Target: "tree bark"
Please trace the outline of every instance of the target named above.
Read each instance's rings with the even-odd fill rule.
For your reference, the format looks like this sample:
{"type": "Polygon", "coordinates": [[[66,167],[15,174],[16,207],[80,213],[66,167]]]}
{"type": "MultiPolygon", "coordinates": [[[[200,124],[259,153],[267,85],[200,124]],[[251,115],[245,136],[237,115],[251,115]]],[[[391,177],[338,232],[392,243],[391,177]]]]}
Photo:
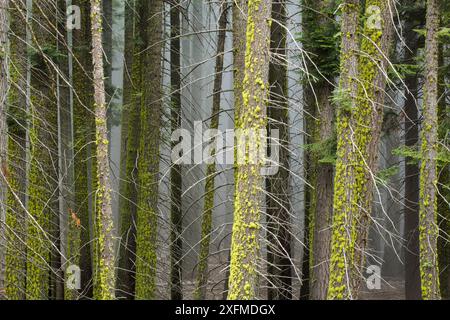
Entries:
{"type": "MultiPolygon", "coordinates": [[[[81,272],[81,286],[79,294],[83,297],[93,298],[92,282],[93,270],[92,260],[94,245],[91,241],[96,237],[91,231],[95,214],[95,209],[90,207],[90,203],[95,202],[95,193],[90,191],[96,187],[95,170],[91,170],[96,166],[95,155],[91,156],[89,144],[95,140],[94,99],[93,101],[94,87],[92,81],[92,57],[90,53],[91,41],[90,4],[90,0],[76,0],[72,3],[80,7],[81,29],[73,29],[73,36],[73,93],[74,97],[73,101],[74,141],[74,172],[75,204],[68,213],[67,255],[71,262],[80,266],[81,272]]],[[[78,296],[76,292],[72,292],[66,288],[66,299],[74,299],[78,296]]]]}
{"type": "MultiPolygon", "coordinates": [[[[246,24],[247,0],[235,0],[232,5],[232,27],[233,41],[232,39],[233,47],[233,85],[234,105],[233,103],[234,111],[234,124],[235,128],[239,128],[240,112],[242,105],[242,87],[244,75],[246,43],[245,38],[246,24]]],[[[224,286],[223,299],[227,299],[229,287],[230,268],[227,268],[225,276],[224,286]]],[[[234,162],[234,181],[236,181],[237,173],[237,169],[236,148],[234,152],[235,157],[234,162]]],[[[230,265],[231,259],[231,247],[228,251],[228,266],[230,265]]],[[[235,202],[236,194],[234,191],[233,195],[234,199],[233,203],[235,202]]]]}
{"type": "Polygon", "coordinates": [[[7,101],[9,86],[9,81],[8,77],[9,71],[9,48],[8,41],[9,21],[8,16],[9,0],[1,0],[0,3],[0,176],[0,257],[0,288],[4,288],[4,265],[5,229],[6,211],[7,181],[6,174],[8,149],[7,126],[6,113],[7,115],[7,101]]]}
{"type": "Polygon", "coordinates": [[[25,299],[24,289],[26,285],[26,230],[25,223],[26,219],[25,204],[26,182],[26,145],[27,125],[26,121],[27,109],[27,97],[23,90],[27,86],[26,77],[27,70],[26,61],[27,44],[22,41],[26,36],[26,26],[25,22],[26,10],[26,1],[21,1],[16,4],[10,3],[11,30],[17,35],[10,40],[10,88],[8,95],[8,146],[7,185],[8,183],[6,222],[5,288],[7,300],[21,300],[25,299]]]}
{"type": "Polygon", "coordinates": [[[135,265],[136,243],[136,219],[138,186],[136,182],[137,176],[136,158],[139,145],[140,113],[140,105],[133,97],[133,85],[138,85],[139,59],[134,60],[134,55],[139,55],[138,46],[135,46],[135,17],[134,19],[135,11],[134,1],[125,3],[125,38],[123,82],[123,99],[121,145],[120,192],[119,206],[120,210],[120,232],[121,240],[119,250],[119,263],[117,291],[117,296],[129,299],[133,298],[135,287],[135,265]]]}
{"type": "Polygon", "coordinates": [[[39,7],[33,2],[33,22],[31,26],[32,43],[31,48],[31,106],[30,153],[29,181],[27,193],[28,197],[27,246],[26,299],[31,300],[49,299],[50,289],[51,250],[60,250],[55,236],[57,232],[54,223],[59,211],[57,195],[58,191],[58,166],[57,161],[58,157],[57,146],[57,85],[55,65],[56,38],[51,25],[51,18],[55,14],[50,6],[39,7]]]}
{"type": "Polygon", "coordinates": [[[438,36],[437,34],[439,25],[438,0],[427,0],[426,27],[425,54],[425,75],[423,109],[423,120],[421,134],[421,156],[419,205],[420,203],[419,221],[420,265],[422,296],[424,300],[435,299],[440,299],[439,277],[437,253],[437,241],[439,230],[437,223],[437,165],[436,161],[437,155],[437,141],[438,137],[437,133],[438,123],[437,115],[438,89],[437,83],[438,79],[438,36]]]}
{"type": "MultiPolygon", "coordinates": [[[[322,300],[326,298],[328,285],[331,233],[331,225],[333,214],[333,165],[328,163],[320,163],[319,159],[315,188],[315,209],[312,235],[310,251],[312,255],[311,259],[310,284],[310,300],[322,300]]],[[[329,98],[331,95],[331,89],[329,85],[325,84],[318,90],[318,104],[321,109],[319,116],[318,133],[319,141],[330,141],[333,137],[333,129],[334,111],[329,98]]]]}
{"type": "Polygon", "coordinates": [[[267,250],[268,274],[268,300],[292,299],[291,260],[291,244],[289,187],[289,139],[287,93],[287,65],[286,42],[286,2],[282,0],[272,2],[271,48],[271,61],[269,67],[269,83],[270,87],[268,113],[269,122],[268,131],[279,130],[279,140],[270,142],[279,144],[279,160],[277,173],[266,178],[267,199],[267,234],[268,246],[267,250]]]}
{"type": "Polygon", "coordinates": [[[338,101],[337,112],[337,152],[335,180],[333,200],[333,220],[330,263],[330,275],[327,299],[349,299],[353,297],[349,281],[350,269],[352,262],[353,241],[352,220],[357,210],[355,205],[358,190],[355,190],[355,171],[353,165],[352,152],[353,148],[352,133],[355,124],[350,111],[356,107],[356,99],[358,87],[354,79],[357,79],[358,73],[357,67],[358,63],[357,53],[358,49],[358,18],[360,9],[358,0],[347,0],[342,4],[341,31],[342,37],[340,59],[340,82],[337,97],[338,101]]]}
{"type": "MultiPolygon", "coordinates": [[[[256,157],[254,152],[250,155],[246,155],[241,159],[237,156],[238,161],[235,188],[235,202],[232,238],[230,272],[228,300],[243,299],[255,299],[258,295],[258,285],[257,266],[260,262],[260,246],[259,242],[260,216],[263,178],[260,171],[263,166],[263,159],[256,157]]],[[[256,149],[257,153],[263,146],[263,137],[259,134],[261,130],[265,130],[267,123],[267,114],[266,109],[268,90],[268,71],[270,44],[270,25],[271,1],[265,0],[260,1],[248,0],[245,66],[242,99],[243,105],[239,113],[241,119],[238,124],[238,128],[242,131],[245,141],[238,141],[238,147],[247,150],[256,149]],[[255,139],[251,142],[244,136],[253,131],[255,139]]]]}
{"type": "MultiPolygon", "coordinates": [[[[326,298],[329,278],[329,270],[331,231],[333,204],[333,175],[334,171],[332,161],[335,150],[334,108],[330,100],[332,93],[334,80],[338,75],[338,69],[336,61],[338,57],[338,49],[332,36],[337,32],[334,14],[336,7],[335,1],[305,2],[307,9],[304,15],[303,23],[304,27],[304,49],[313,54],[311,56],[312,61],[308,68],[311,75],[306,76],[308,81],[304,86],[306,90],[305,100],[307,108],[306,126],[310,148],[309,153],[305,155],[307,159],[308,181],[313,188],[307,188],[308,202],[308,211],[307,216],[310,220],[306,234],[308,238],[309,266],[309,298],[313,300],[322,300],[326,298]],[[318,23],[321,28],[316,28],[318,23]]],[[[302,284],[302,288],[307,284],[302,284]]]]}
{"type": "MultiPolygon", "coordinates": [[[[417,164],[411,162],[411,158],[405,157],[405,182],[404,216],[405,262],[405,298],[408,300],[417,300],[421,299],[421,289],[419,259],[419,239],[418,235],[419,213],[419,168],[417,164]]],[[[404,126],[405,133],[404,144],[408,147],[416,147],[419,140],[418,125],[419,121],[418,114],[418,107],[416,103],[418,94],[418,74],[408,75],[405,80],[405,85],[408,90],[404,104],[405,122],[404,126]]],[[[404,63],[412,64],[413,60],[417,53],[419,46],[417,33],[411,29],[422,26],[422,21],[418,22],[418,26],[414,24],[413,16],[421,18],[422,14],[413,12],[405,17],[405,28],[407,31],[405,38],[405,52],[404,63]]]]}
{"type": "MultiPolygon", "coordinates": [[[[171,244],[170,248],[171,254],[171,268],[170,272],[171,286],[170,291],[172,300],[181,300],[183,296],[182,291],[182,218],[182,178],[181,165],[173,163],[170,170],[171,208],[170,218],[171,220],[171,229],[170,233],[171,244]]],[[[171,128],[173,131],[181,127],[181,72],[180,57],[181,51],[180,40],[181,32],[180,17],[181,1],[173,0],[170,3],[170,38],[170,70],[171,92],[171,128]]],[[[177,142],[175,140],[172,144],[172,151],[177,142]]]]}
{"type": "Polygon", "coordinates": [[[137,3],[139,13],[141,13],[138,30],[141,44],[140,65],[141,80],[137,87],[139,91],[141,107],[140,112],[140,136],[137,165],[139,174],[138,179],[139,187],[137,217],[136,276],[136,299],[155,299],[156,291],[157,237],[158,213],[158,188],[160,132],[160,119],[162,103],[162,69],[161,62],[162,40],[162,0],[153,1],[150,5],[149,1],[142,0],[137,3]]]}
{"type": "Polygon", "coordinates": [[[95,281],[94,294],[96,299],[103,300],[110,300],[115,298],[114,253],[114,238],[113,221],[111,203],[111,184],[108,151],[108,140],[104,77],[103,62],[101,0],[91,0],[91,21],[93,76],[94,86],[96,137],[97,172],[98,184],[96,192],[97,203],[96,221],[97,263],[95,273],[95,281]]]}
{"type": "Polygon", "coordinates": [[[359,74],[360,84],[358,90],[358,107],[355,113],[356,123],[356,130],[355,135],[357,152],[356,161],[356,175],[357,181],[356,188],[359,192],[358,198],[358,211],[354,219],[355,230],[354,267],[352,278],[352,290],[358,299],[361,283],[365,276],[366,253],[373,202],[374,178],[378,171],[378,163],[379,147],[384,111],[385,90],[388,66],[389,52],[391,44],[391,35],[393,28],[391,20],[391,10],[395,5],[393,1],[375,0],[366,2],[366,17],[361,44],[361,54],[359,60],[359,74]],[[375,14],[376,18],[372,21],[375,14]]]}
{"type": "Polygon", "coordinates": [[[10,4],[10,24],[15,36],[10,38],[10,58],[9,65],[10,89],[8,93],[8,107],[7,112],[8,122],[8,155],[7,178],[8,185],[6,221],[5,290],[6,298],[12,300],[21,300],[25,299],[24,289],[26,285],[26,229],[25,225],[26,217],[25,207],[26,179],[26,171],[27,165],[26,161],[27,111],[27,98],[23,88],[27,87],[26,75],[27,71],[27,44],[20,39],[26,39],[26,4],[25,0],[10,4]]]}
{"type": "MultiPolygon", "coordinates": [[[[377,168],[378,147],[383,116],[383,108],[386,67],[390,38],[391,21],[390,16],[390,3],[385,1],[374,0],[366,2],[365,7],[366,18],[361,41],[361,53],[359,57],[357,77],[352,80],[357,86],[356,101],[351,94],[350,99],[355,101],[356,105],[349,108],[344,106],[350,113],[350,122],[344,121],[338,124],[338,160],[336,168],[335,205],[335,214],[342,224],[351,224],[338,232],[336,227],[333,231],[333,238],[344,238],[343,244],[344,250],[349,250],[347,255],[345,251],[338,257],[333,255],[339,252],[332,252],[331,264],[338,263],[330,268],[330,272],[336,273],[332,280],[339,285],[333,287],[329,297],[340,299],[353,299],[358,298],[361,283],[364,273],[365,258],[372,202],[373,183],[377,168]],[[344,157],[341,152],[342,140],[340,129],[341,125],[349,130],[344,138],[346,142],[349,161],[339,162],[344,157]],[[342,165],[352,167],[347,175],[352,181],[342,180],[343,169],[342,165]],[[351,196],[345,197],[346,192],[351,196]],[[347,206],[350,210],[344,209],[347,206]]],[[[332,250],[339,249],[339,245],[335,248],[333,243],[332,250]]],[[[342,30],[342,36],[347,34],[342,30]]],[[[341,56],[345,61],[346,57],[341,56]]]]}

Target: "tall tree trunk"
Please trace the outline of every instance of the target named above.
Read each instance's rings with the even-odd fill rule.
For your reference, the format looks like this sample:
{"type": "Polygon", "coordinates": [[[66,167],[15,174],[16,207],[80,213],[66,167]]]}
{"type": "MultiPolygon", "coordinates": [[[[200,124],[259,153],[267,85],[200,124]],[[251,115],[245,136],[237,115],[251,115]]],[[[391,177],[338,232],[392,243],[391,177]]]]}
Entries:
{"type": "Polygon", "coordinates": [[[0,3],[0,176],[0,258],[0,288],[4,288],[4,266],[5,228],[6,213],[7,181],[6,173],[7,167],[8,142],[7,127],[7,105],[9,85],[9,60],[10,53],[9,51],[8,38],[9,20],[8,18],[9,0],[1,0],[0,3]]]}
{"type": "MultiPolygon", "coordinates": [[[[311,259],[310,284],[310,299],[315,300],[322,300],[326,298],[328,286],[331,233],[331,227],[333,212],[333,165],[325,162],[321,164],[319,159],[315,184],[315,199],[316,203],[314,207],[314,222],[311,227],[312,229],[312,235],[310,251],[312,255],[311,259]]],[[[327,142],[332,142],[334,132],[333,127],[334,111],[330,101],[331,91],[330,85],[324,84],[318,91],[318,105],[320,108],[318,128],[318,141],[327,142]]]]}
{"type": "Polygon", "coordinates": [[[97,174],[98,182],[96,193],[97,204],[96,221],[97,262],[95,273],[95,299],[104,300],[114,299],[115,295],[114,256],[114,238],[113,221],[111,203],[111,187],[108,151],[107,126],[103,61],[102,34],[101,0],[91,0],[91,21],[92,43],[92,53],[95,109],[96,135],[97,174]]]}
{"type": "Polygon", "coordinates": [[[56,40],[54,27],[51,22],[54,15],[54,9],[48,3],[44,6],[39,6],[33,3],[33,21],[31,31],[33,40],[31,58],[31,84],[32,88],[31,99],[31,118],[30,139],[31,153],[28,191],[28,209],[29,213],[27,223],[27,271],[26,296],[28,300],[45,299],[49,298],[51,262],[51,250],[60,250],[57,246],[56,230],[54,222],[59,210],[57,198],[58,191],[57,136],[57,107],[55,59],[56,45],[56,40]]]}
{"type": "Polygon", "coordinates": [[[139,145],[140,111],[140,103],[133,96],[133,86],[139,85],[139,58],[135,60],[133,56],[139,56],[139,47],[134,44],[135,40],[135,35],[134,31],[135,27],[135,11],[134,1],[125,3],[125,38],[123,83],[123,100],[122,123],[121,143],[120,194],[119,204],[120,216],[120,232],[121,240],[119,250],[119,263],[117,291],[118,297],[132,298],[134,294],[135,284],[134,276],[135,268],[136,240],[136,219],[138,186],[136,182],[137,175],[136,158],[139,145]]]}
{"type": "Polygon", "coordinates": [[[27,85],[26,77],[27,71],[27,44],[20,39],[26,39],[26,26],[25,22],[26,12],[26,2],[23,0],[16,3],[10,3],[11,30],[14,30],[15,37],[10,37],[10,58],[9,65],[10,89],[8,93],[8,148],[7,185],[8,183],[6,222],[5,288],[6,298],[12,300],[25,300],[24,290],[26,286],[26,232],[25,223],[26,219],[25,204],[26,182],[26,143],[27,125],[26,121],[27,111],[27,99],[24,89],[27,85]]]}
{"type": "Polygon", "coordinates": [[[265,161],[256,155],[264,146],[263,138],[259,132],[266,129],[267,121],[266,109],[268,90],[268,71],[270,44],[270,25],[271,1],[265,0],[260,1],[248,0],[245,66],[242,97],[243,105],[240,111],[241,121],[237,124],[245,140],[238,139],[238,150],[248,150],[250,154],[237,154],[237,168],[235,194],[235,202],[231,252],[230,274],[228,299],[232,300],[241,299],[255,299],[258,295],[258,281],[257,266],[260,262],[260,251],[259,237],[263,179],[260,172],[265,161]],[[253,134],[255,138],[252,142],[245,136],[253,134]]]}
{"type": "MultiPolygon", "coordinates": [[[[345,137],[350,148],[347,149],[349,160],[340,164],[339,160],[344,156],[340,152],[340,141],[338,141],[338,159],[336,176],[336,185],[334,195],[336,197],[334,214],[338,216],[336,221],[347,221],[351,225],[337,233],[337,227],[333,231],[333,239],[342,237],[343,231],[349,233],[345,237],[350,241],[344,245],[349,252],[338,257],[332,255],[331,264],[338,263],[329,270],[337,275],[332,274],[334,284],[329,297],[338,299],[345,298],[349,299],[358,298],[359,290],[364,270],[366,249],[372,203],[373,177],[376,173],[376,167],[383,114],[383,108],[386,67],[386,59],[389,50],[391,24],[389,2],[385,1],[374,0],[366,2],[365,13],[366,17],[361,42],[361,52],[357,77],[359,84],[357,89],[356,104],[355,108],[350,105],[350,123],[343,122],[338,124],[349,129],[351,133],[345,137]],[[350,176],[351,181],[346,181],[342,184],[342,166],[352,166],[350,176]],[[347,192],[352,193],[351,197],[344,197],[347,192]],[[341,216],[342,211],[349,213],[341,216]]],[[[332,251],[337,254],[341,249],[333,243],[332,251]]],[[[342,35],[347,34],[342,29],[342,35]]],[[[354,100],[352,94],[349,99],[354,100]]]]}
{"type": "Polygon", "coordinates": [[[358,209],[355,207],[358,190],[355,190],[355,175],[352,156],[353,143],[351,139],[352,131],[355,126],[354,120],[351,116],[351,110],[356,108],[357,84],[354,80],[358,75],[357,67],[358,35],[358,18],[360,9],[358,0],[347,0],[342,4],[341,27],[341,33],[342,37],[340,59],[340,82],[338,90],[335,94],[337,101],[337,153],[333,205],[333,220],[330,263],[330,275],[327,299],[337,299],[352,298],[352,294],[349,281],[350,269],[352,262],[353,238],[352,219],[358,209]]]}
{"type": "Polygon", "coordinates": [[[315,300],[322,300],[326,298],[329,278],[329,266],[333,201],[333,172],[332,158],[335,151],[334,109],[330,100],[333,88],[334,79],[338,76],[338,50],[335,39],[331,36],[337,32],[334,19],[334,13],[336,9],[336,1],[304,2],[308,8],[304,15],[304,43],[305,49],[312,54],[309,68],[311,75],[307,76],[308,81],[305,85],[307,89],[306,100],[308,109],[306,123],[310,149],[308,154],[309,158],[306,162],[308,167],[308,180],[313,188],[308,188],[308,193],[310,198],[308,208],[308,216],[311,220],[309,224],[309,247],[310,291],[309,298],[315,300]],[[317,28],[318,23],[321,27],[317,28]]]}
{"type": "MultiPolygon", "coordinates": [[[[81,28],[72,30],[74,40],[72,53],[74,62],[73,67],[73,90],[74,98],[73,102],[74,140],[74,173],[75,203],[68,213],[67,256],[73,264],[81,266],[81,284],[80,293],[82,297],[93,298],[92,279],[93,272],[92,255],[94,245],[91,240],[95,238],[91,231],[95,209],[91,209],[89,204],[90,200],[95,198],[95,194],[91,192],[95,185],[92,178],[94,174],[92,168],[96,166],[95,161],[95,155],[91,157],[89,145],[95,140],[95,126],[93,93],[94,89],[92,82],[92,57],[90,53],[91,41],[90,5],[89,0],[75,0],[71,3],[80,7],[81,28]],[[90,166],[91,161],[94,165],[90,166]]],[[[77,294],[66,289],[66,299],[75,299],[77,294]]]]}
{"type": "Polygon", "coordinates": [[[438,123],[437,115],[438,89],[437,83],[438,79],[438,36],[437,34],[439,25],[438,0],[427,0],[426,27],[425,54],[425,75],[423,109],[423,120],[421,134],[421,156],[420,179],[420,196],[419,227],[420,261],[422,299],[440,299],[439,278],[437,252],[437,241],[439,230],[437,224],[437,166],[436,162],[437,154],[437,141],[438,137],[437,133],[438,123]]]}
{"type": "Polygon", "coordinates": [[[277,173],[266,178],[267,198],[267,230],[268,246],[267,250],[268,274],[268,300],[291,299],[292,295],[291,264],[291,244],[289,189],[289,141],[287,93],[287,66],[286,43],[286,25],[287,21],[286,10],[286,2],[282,0],[272,2],[271,48],[271,62],[269,66],[269,82],[270,88],[268,112],[269,123],[268,127],[270,134],[274,129],[279,131],[278,141],[271,141],[279,145],[279,160],[277,173]]]}
{"type": "Polygon", "coordinates": [[[155,299],[156,289],[157,239],[158,209],[158,187],[160,132],[160,122],[162,91],[162,69],[161,62],[162,40],[162,0],[153,1],[150,5],[149,1],[141,0],[137,6],[137,11],[141,13],[138,30],[142,48],[140,56],[140,69],[141,79],[137,85],[140,95],[141,106],[140,117],[140,136],[137,165],[139,174],[138,179],[139,187],[137,217],[136,276],[136,299],[155,299]]]}
{"type": "MultiPolygon", "coordinates": [[[[405,262],[405,298],[409,300],[416,300],[421,299],[421,291],[419,259],[419,238],[418,234],[419,214],[419,166],[415,163],[411,162],[412,158],[405,158],[405,182],[404,216],[405,262]]],[[[407,89],[406,97],[403,108],[405,113],[405,136],[404,144],[408,147],[416,147],[419,140],[418,129],[418,108],[417,104],[418,86],[418,74],[407,75],[404,82],[407,89]]],[[[418,26],[413,24],[413,16],[418,17],[423,15],[413,12],[405,17],[405,27],[406,31],[405,42],[405,52],[404,63],[412,64],[413,60],[417,53],[419,46],[417,33],[413,29],[418,26]]],[[[419,26],[423,23],[419,22],[419,26]]]]}
{"type": "MultiPolygon", "coordinates": [[[[233,59],[233,75],[234,115],[234,124],[235,128],[239,128],[240,114],[242,103],[242,87],[244,76],[246,43],[245,39],[246,33],[246,24],[247,0],[235,0],[232,5],[232,9],[233,59]]],[[[229,286],[230,268],[227,268],[225,276],[223,297],[224,301],[227,298],[229,290],[229,286]]],[[[235,148],[234,168],[234,181],[236,181],[237,173],[238,172],[237,167],[236,150],[235,148]]],[[[231,249],[229,249],[228,254],[227,264],[229,267],[231,260],[231,249]]],[[[233,195],[235,203],[236,193],[234,193],[233,195]]]]}
{"type": "MultiPolygon", "coordinates": [[[[170,248],[171,252],[170,273],[170,291],[172,300],[182,300],[182,232],[182,184],[181,165],[173,163],[171,167],[170,172],[171,200],[171,211],[170,215],[171,223],[170,235],[171,243],[170,248]]],[[[180,15],[181,3],[176,0],[170,1],[170,38],[170,64],[171,98],[171,125],[172,131],[181,127],[181,80],[180,57],[181,52],[180,41],[180,15]]],[[[176,143],[172,141],[172,150],[176,143]]]]}
{"type": "MultiPolygon", "coordinates": [[[[201,300],[205,300],[208,280],[208,263],[210,244],[210,239],[212,228],[212,216],[214,205],[215,186],[216,168],[215,157],[217,150],[214,148],[211,153],[213,163],[207,165],[205,191],[204,208],[202,218],[202,228],[199,257],[198,260],[197,281],[195,294],[195,298],[201,300]]],[[[220,8],[218,26],[219,31],[217,35],[217,45],[215,67],[215,75],[213,87],[213,103],[212,107],[210,129],[217,130],[219,126],[220,104],[221,98],[224,54],[227,20],[228,5],[227,1],[223,1],[220,8]]]]}
{"type": "Polygon", "coordinates": [[[365,12],[367,17],[364,27],[361,43],[361,54],[359,58],[359,82],[357,108],[355,113],[356,125],[355,137],[356,143],[356,177],[357,181],[356,188],[359,192],[358,199],[358,211],[353,221],[355,227],[354,268],[352,276],[352,288],[355,298],[358,298],[360,288],[365,271],[366,253],[372,208],[374,186],[374,177],[378,171],[378,163],[379,147],[384,111],[385,90],[388,66],[389,52],[391,44],[391,34],[393,29],[391,16],[395,3],[389,0],[375,0],[366,2],[365,12]]]}

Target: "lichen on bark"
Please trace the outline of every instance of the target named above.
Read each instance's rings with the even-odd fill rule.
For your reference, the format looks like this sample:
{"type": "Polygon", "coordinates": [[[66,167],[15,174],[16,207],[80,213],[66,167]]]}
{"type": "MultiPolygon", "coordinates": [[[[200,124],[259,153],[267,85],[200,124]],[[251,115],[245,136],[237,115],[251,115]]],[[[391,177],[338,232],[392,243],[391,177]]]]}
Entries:
{"type": "MultiPolygon", "coordinates": [[[[258,275],[257,266],[259,262],[260,250],[259,238],[261,201],[263,179],[259,172],[263,164],[261,159],[253,159],[247,151],[244,159],[238,159],[235,187],[235,203],[232,236],[228,300],[245,299],[255,299],[258,295],[258,275]]],[[[270,43],[270,25],[271,3],[266,0],[249,0],[248,5],[246,40],[245,69],[244,74],[242,99],[243,103],[237,128],[242,130],[244,136],[249,135],[252,130],[256,133],[256,139],[251,142],[257,149],[262,147],[262,138],[259,134],[259,129],[265,129],[267,124],[266,109],[268,89],[268,67],[270,43]]],[[[244,146],[246,151],[251,149],[249,139],[245,139],[244,146]]]]}

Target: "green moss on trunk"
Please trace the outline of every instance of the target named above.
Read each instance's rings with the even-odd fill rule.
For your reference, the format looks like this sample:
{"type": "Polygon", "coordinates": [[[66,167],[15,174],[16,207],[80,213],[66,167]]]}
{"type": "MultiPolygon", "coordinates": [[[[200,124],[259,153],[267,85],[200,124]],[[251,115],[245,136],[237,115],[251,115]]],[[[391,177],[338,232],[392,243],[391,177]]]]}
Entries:
{"type": "Polygon", "coordinates": [[[26,32],[23,16],[26,11],[25,2],[20,2],[15,6],[10,8],[10,25],[17,37],[10,37],[10,64],[9,73],[11,85],[8,94],[8,108],[7,112],[8,126],[8,161],[6,175],[8,186],[7,190],[6,228],[5,232],[6,242],[5,267],[5,288],[6,298],[12,300],[21,300],[25,299],[24,289],[26,285],[26,223],[25,201],[26,183],[26,97],[22,90],[27,84],[23,76],[26,72],[26,44],[19,39],[25,37],[26,32]]]}
{"type": "Polygon", "coordinates": [[[386,64],[385,59],[388,55],[391,28],[389,7],[386,1],[370,0],[365,3],[364,25],[358,62],[355,57],[357,26],[357,3],[348,8],[352,11],[353,30],[342,29],[343,49],[346,41],[353,41],[353,48],[349,51],[341,53],[341,78],[343,71],[354,70],[348,79],[350,86],[342,86],[336,97],[340,104],[338,112],[337,132],[338,137],[335,187],[334,198],[334,223],[330,277],[329,298],[341,299],[346,298],[352,299],[358,297],[365,261],[366,248],[372,203],[373,176],[377,171],[378,146],[382,125],[386,64]],[[346,65],[350,56],[354,59],[351,65],[346,65]]]}
{"type": "Polygon", "coordinates": [[[50,271],[50,253],[54,240],[51,235],[53,227],[51,223],[58,214],[57,191],[58,171],[57,164],[57,130],[58,126],[57,119],[56,75],[51,62],[56,56],[56,39],[50,32],[49,22],[46,18],[52,10],[46,11],[34,4],[32,29],[34,50],[31,54],[31,97],[30,162],[28,188],[28,208],[29,214],[27,222],[27,267],[26,296],[27,300],[47,299],[49,295],[50,271]]]}
{"type": "Polygon", "coordinates": [[[438,144],[438,134],[437,130],[438,126],[438,120],[437,116],[438,110],[438,39],[437,30],[439,26],[438,4],[437,0],[427,0],[426,27],[427,32],[425,43],[425,75],[423,109],[423,119],[421,135],[420,191],[419,202],[420,206],[419,215],[420,272],[421,278],[422,298],[426,300],[433,299],[440,299],[440,292],[437,249],[437,242],[439,231],[437,223],[437,161],[436,163],[438,144]]]}
{"type": "Polygon", "coordinates": [[[93,72],[94,94],[94,101],[96,137],[95,141],[97,160],[97,185],[95,189],[96,201],[95,230],[96,232],[95,242],[94,297],[99,300],[110,300],[115,298],[114,245],[114,238],[113,221],[111,203],[111,187],[108,146],[109,142],[107,138],[107,116],[105,96],[104,70],[103,65],[102,30],[102,20],[101,13],[102,11],[101,0],[91,0],[91,15],[92,52],[93,72]]]}
{"type": "Polygon", "coordinates": [[[334,212],[333,219],[330,265],[330,275],[327,299],[344,299],[352,297],[349,280],[350,268],[353,262],[354,232],[352,225],[352,218],[357,210],[357,191],[355,187],[354,162],[354,157],[352,153],[353,145],[351,138],[351,129],[354,125],[351,115],[351,110],[355,105],[355,99],[357,92],[357,85],[354,80],[357,76],[357,60],[356,51],[358,47],[358,29],[359,1],[350,0],[343,2],[341,21],[341,32],[342,36],[340,60],[340,81],[339,88],[335,95],[338,107],[336,126],[337,126],[337,153],[333,207],[334,212]]]}
{"type": "Polygon", "coordinates": [[[137,95],[140,95],[141,111],[140,109],[141,124],[139,145],[138,174],[139,191],[138,196],[137,225],[136,260],[136,299],[154,299],[156,292],[157,235],[158,215],[158,187],[161,103],[162,91],[161,83],[162,71],[161,67],[162,31],[162,0],[151,2],[140,0],[137,5],[141,14],[138,30],[142,48],[147,48],[140,53],[141,81],[137,85],[137,95]]]}
{"type": "Polygon", "coordinates": [[[251,142],[247,139],[238,143],[243,143],[246,153],[242,155],[243,159],[238,159],[235,187],[235,203],[232,236],[228,300],[242,299],[255,299],[258,295],[258,281],[257,266],[259,262],[260,250],[259,238],[261,201],[263,179],[260,172],[263,165],[263,159],[257,158],[248,152],[255,146],[257,151],[262,148],[262,138],[259,131],[267,128],[267,121],[266,109],[268,90],[268,55],[270,48],[270,24],[271,2],[266,0],[250,0],[248,4],[245,65],[242,99],[243,103],[239,114],[241,119],[238,123],[237,129],[241,129],[242,136],[248,137],[252,130],[255,134],[255,139],[251,142]]]}

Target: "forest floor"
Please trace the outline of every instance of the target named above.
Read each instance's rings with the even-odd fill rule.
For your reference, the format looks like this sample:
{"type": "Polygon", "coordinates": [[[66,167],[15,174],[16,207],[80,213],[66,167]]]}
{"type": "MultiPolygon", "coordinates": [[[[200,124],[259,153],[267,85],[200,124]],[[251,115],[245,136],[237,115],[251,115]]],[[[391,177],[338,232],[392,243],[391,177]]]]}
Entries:
{"type": "MultiPolygon", "coordinates": [[[[385,279],[382,280],[381,289],[376,289],[370,290],[365,287],[362,290],[360,300],[405,300],[404,285],[404,281],[396,279],[385,279]]],[[[223,299],[224,287],[224,279],[219,279],[216,281],[210,281],[208,284],[208,289],[206,293],[206,299],[211,300],[218,300],[223,299]]],[[[191,281],[184,281],[184,285],[185,299],[193,299],[193,293],[195,286],[195,282],[191,281]]],[[[260,291],[261,299],[265,299],[267,293],[265,286],[262,286],[260,291]]],[[[298,296],[294,296],[294,300],[299,298],[298,296]]]]}
{"type": "MultiPolygon", "coordinates": [[[[384,279],[381,284],[381,288],[379,289],[369,290],[366,288],[362,290],[361,296],[361,300],[401,300],[405,299],[404,288],[404,281],[396,279],[384,279]]],[[[206,299],[211,300],[218,300],[223,299],[225,277],[222,278],[215,281],[210,281],[208,285],[208,289],[206,293],[206,299]]],[[[186,300],[193,299],[193,292],[195,288],[195,281],[183,281],[183,287],[186,300]]],[[[3,296],[4,290],[0,287],[0,300],[2,300],[6,297],[3,296]]],[[[264,286],[260,292],[262,297],[266,296],[266,291],[264,286]]]]}

